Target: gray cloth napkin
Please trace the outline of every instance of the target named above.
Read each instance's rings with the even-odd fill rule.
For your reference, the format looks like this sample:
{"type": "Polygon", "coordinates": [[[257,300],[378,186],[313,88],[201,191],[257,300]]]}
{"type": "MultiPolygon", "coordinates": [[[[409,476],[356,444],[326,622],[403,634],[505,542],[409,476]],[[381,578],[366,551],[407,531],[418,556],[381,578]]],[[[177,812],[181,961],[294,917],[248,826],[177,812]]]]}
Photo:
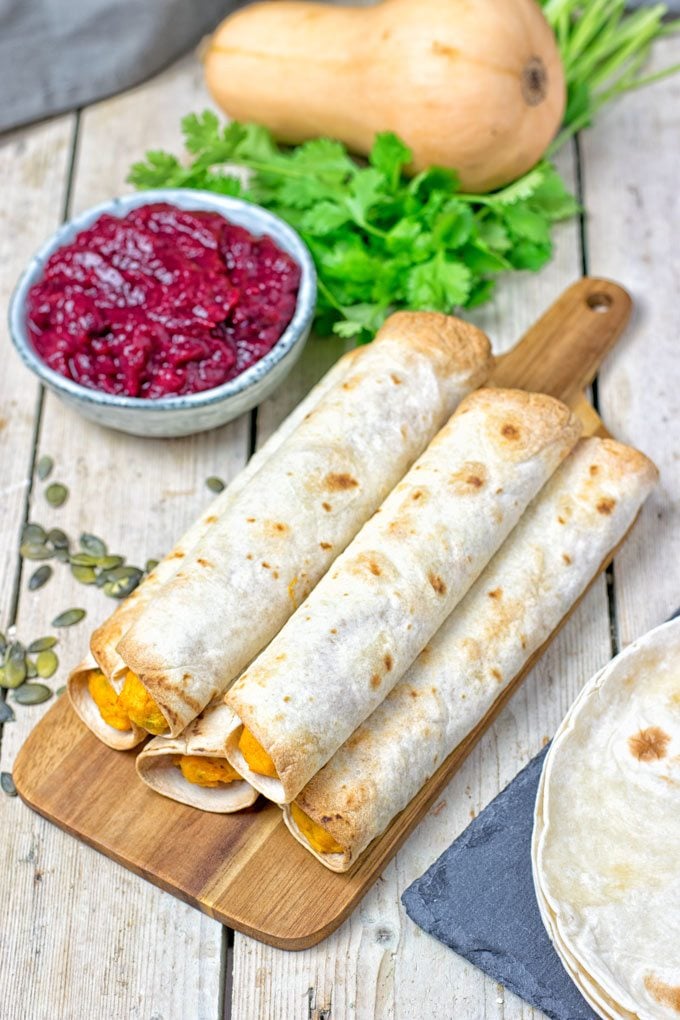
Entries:
{"type": "Polygon", "coordinates": [[[225,16],[241,4],[227,0],[62,0],[0,0],[0,131],[87,104],[130,87],[153,75],[192,47],[225,16]]]}

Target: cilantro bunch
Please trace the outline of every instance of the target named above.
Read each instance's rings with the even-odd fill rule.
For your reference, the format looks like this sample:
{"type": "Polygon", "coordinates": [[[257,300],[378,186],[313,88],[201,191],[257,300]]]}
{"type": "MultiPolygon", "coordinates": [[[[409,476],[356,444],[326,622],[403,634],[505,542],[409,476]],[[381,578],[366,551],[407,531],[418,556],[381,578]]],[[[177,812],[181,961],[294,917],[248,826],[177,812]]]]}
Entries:
{"type": "Polygon", "coordinates": [[[521,179],[492,194],[476,195],[461,193],[455,172],[433,167],[409,179],[403,173],[411,158],[410,150],[391,132],[377,135],[366,165],[359,165],[339,142],[321,138],[287,150],[279,146],[262,126],[232,122],[223,126],[213,112],[184,117],[182,124],[185,145],[192,158],[188,166],[165,152],[150,151],[145,161],[133,166],[128,180],[139,188],[180,187],[202,189],[245,198],[273,211],[297,229],[309,247],[318,271],[317,330],[367,340],[391,311],[402,308],[450,311],[456,307],[472,307],[490,299],[496,274],[509,269],[538,269],[552,257],[551,224],[574,214],[578,206],[552,165],[541,163],[521,179]]]}

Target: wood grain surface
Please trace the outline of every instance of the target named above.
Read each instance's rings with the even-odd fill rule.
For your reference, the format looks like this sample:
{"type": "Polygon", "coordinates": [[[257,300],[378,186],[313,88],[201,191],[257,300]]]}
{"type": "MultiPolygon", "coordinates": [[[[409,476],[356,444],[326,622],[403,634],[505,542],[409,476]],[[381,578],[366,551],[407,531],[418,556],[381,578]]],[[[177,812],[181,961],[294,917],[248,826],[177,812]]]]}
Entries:
{"type": "MultiPolygon", "coordinates": [[[[125,866],[224,923],[281,948],[304,949],[319,942],[340,924],[376,879],[446,784],[526,673],[540,657],[539,651],[501,694],[493,708],[379,839],[375,841],[347,875],[329,872],[288,835],[277,807],[261,802],[251,810],[227,816],[206,814],[157,796],[135,778],[134,752],[118,753],[104,746],[77,720],[65,699],[57,703],[30,735],[15,763],[14,778],[21,797],[35,810],[125,866]]],[[[497,365],[490,382],[550,393],[581,406],[583,388],[591,383],[601,361],[627,323],[631,302],[626,292],[611,281],[585,278],[572,285],[497,365]]],[[[600,426],[595,412],[588,414],[588,427],[600,426]]]]}

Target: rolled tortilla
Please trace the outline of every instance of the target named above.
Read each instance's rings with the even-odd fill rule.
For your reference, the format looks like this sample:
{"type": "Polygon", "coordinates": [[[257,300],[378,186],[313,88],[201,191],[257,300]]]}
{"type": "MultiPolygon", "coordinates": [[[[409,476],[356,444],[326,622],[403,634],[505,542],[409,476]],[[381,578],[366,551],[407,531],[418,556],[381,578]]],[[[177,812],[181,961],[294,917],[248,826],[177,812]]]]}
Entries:
{"type": "Polygon", "coordinates": [[[675,619],[634,642],[586,685],[561,725],[546,758],[537,799],[532,850],[534,882],[544,923],[559,955],[586,998],[602,1016],[670,1019],[680,1014],[680,706],[680,620],[675,619]]]}
{"type": "Polygon", "coordinates": [[[257,800],[258,794],[245,780],[236,780],[213,787],[199,785],[186,779],[180,769],[178,760],[182,755],[195,758],[224,759],[224,743],[233,715],[226,705],[220,703],[209,707],[177,737],[154,737],[137,757],[136,765],[137,773],[144,783],[157,792],[169,798],[205,811],[216,813],[230,813],[250,806],[257,800]]]}
{"type": "Polygon", "coordinates": [[[170,552],[140,584],[91,635],[91,651],[87,658],[73,670],[68,679],[68,692],[73,707],[84,723],[106,744],[117,750],[129,749],[138,745],[149,734],[133,722],[126,731],[117,730],[106,724],[89,692],[89,685],[93,672],[100,670],[108,680],[117,696],[121,693],[127,668],[116,648],[122,637],[141,615],[164,584],[175,575],[186,556],[211,529],[250,480],[319,402],[321,398],[342,380],[361,348],[342,356],[252,457],[242,470],[216,498],[201,517],[192,525],[170,552]]]}
{"type": "Polygon", "coordinates": [[[488,340],[479,330],[457,319],[434,313],[397,313],[387,321],[372,344],[358,353],[343,381],[332,388],[243,489],[119,643],[118,651],[166,718],[171,735],[176,735],[229,684],[272,638],[416,458],[462,398],[486,376],[491,362],[488,340]]]}
{"type": "Polygon", "coordinates": [[[411,800],[440,765],[484,718],[504,690],[551,634],[588,585],[605,558],[625,535],[656,479],[656,469],[642,454],[609,439],[583,439],[531,504],[484,572],[395,688],[296,798],[297,807],[342,848],[331,855],[315,851],[286,806],[285,821],[293,835],[332,871],[346,871],[369,844],[411,800]]]}
{"type": "Polygon", "coordinates": [[[280,803],[291,801],[388,694],[459,601],[520,518],[523,511],[577,441],[581,427],[565,405],[550,397],[517,390],[485,389],[468,397],[406,476],[286,626],[229,691],[226,700],[246,729],[236,725],[227,742],[227,755],[234,767],[265,795],[280,803]],[[264,749],[276,772],[264,775],[250,768],[239,743],[246,734],[264,749]]]}

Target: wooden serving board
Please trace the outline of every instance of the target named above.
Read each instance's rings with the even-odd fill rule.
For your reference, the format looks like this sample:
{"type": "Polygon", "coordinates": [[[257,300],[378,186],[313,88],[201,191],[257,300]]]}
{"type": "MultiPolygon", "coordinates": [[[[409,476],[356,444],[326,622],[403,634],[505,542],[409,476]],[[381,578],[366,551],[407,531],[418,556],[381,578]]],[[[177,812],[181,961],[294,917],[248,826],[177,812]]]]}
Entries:
{"type": "MultiPolygon", "coordinates": [[[[304,949],[317,943],[332,932],[352,910],[445,787],[450,778],[560,628],[559,627],[500,696],[488,714],[347,874],[329,872],[288,834],[277,807],[261,799],[253,808],[235,815],[206,814],[158,796],[138,781],[134,766],[136,751],[116,752],[101,744],[74,714],[66,697],[62,696],[32,732],[18,755],[13,774],[19,794],[31,808],[119,863],[227,925],[279,948],[304,949]]],[[[607,280],[586,278],[571,286],[510,352],[498,359],[491,384],[549,393],[568,402],[581,417],[586,435],[608,434],[584,394],[602,360],[621,334],[629,317],[632,302],[624,289],[607,280]]],[[[612,550],[599,569],[604,569],[617,550],[612,550]]]]}

